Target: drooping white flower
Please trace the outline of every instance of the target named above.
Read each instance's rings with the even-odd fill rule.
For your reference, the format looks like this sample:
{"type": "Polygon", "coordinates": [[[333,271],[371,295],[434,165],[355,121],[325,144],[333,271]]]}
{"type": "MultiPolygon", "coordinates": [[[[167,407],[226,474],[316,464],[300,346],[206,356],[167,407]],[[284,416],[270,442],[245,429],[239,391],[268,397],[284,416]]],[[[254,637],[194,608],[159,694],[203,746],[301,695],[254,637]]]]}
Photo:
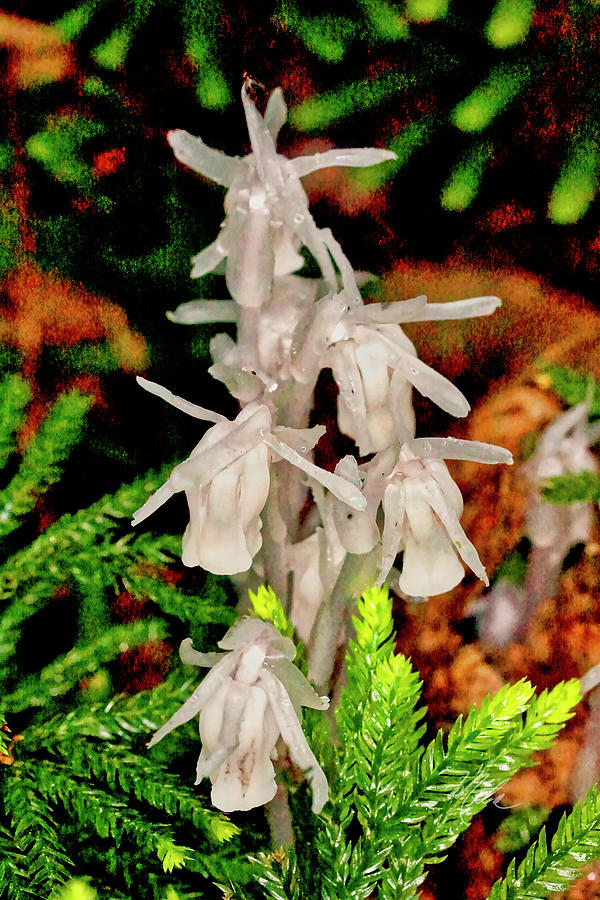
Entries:
{"type": "Polygon", "coordinates": [[[362,456],[384,449],[397,440],[404,441],[413,437],[415,424],[411,398],[412,386],[451,415],[465,417],[470,407],[464,395],[447,379],[418,359],[415,347],[402,330],[400,322],[446,320],[491,314],[501,304],[497,297],[480,297],[456,302],[428,304],[425,296],[389,304],[374,303],[365,305],[349,303],[347,294],[343,291],[319,300],[298,325],[292,344],[292,373],[299,382],[309,382],[322,367],[330,367],[338,387],[338,423],[341,431],[354,439],[362,456]]]}
{"type": "Polygon", "coordinates": [[[276,793],[275,773],[272,761],[277,759],[276,743],[280,735],[288,748],[291,761],[304,771],[312,787],[312,809],[319,813],[328,799],[327,780],[307,742],[300,723],[302,705],[323,711],[329,707],[329,698],[318,696],[307,680],[292,662],[296,654],[293,642],[284,636],[270,623],[255,617],[244,617],[235,624],[218,644],[225,652],[204,654],[193,649],[191,639],[183,640],[180,650],[181,659],[187,664],[210,667],[210,671],[189,699],[154,735],[147,746],[152,747],[175,728],[198,715],[202,750],[197,764],[196,785],[205,777],[210,777],[212,784],[211,800],[221,811],[248,810],[271,801],[276,793]]]}
{"type": "Polygon", "coordinates": [[[560,548],[561,562],[569,548],[577,543],[587,541],[591,533],[593,509],[592,504],[581,502],[562,505],[550,503],[541,496],[539,489],[542,483],[552,477],[583,472],[597,472],[599,467],[596,458],[588,448],[600,438],[600,423],[590,424],[588,420],[591,405],[587,402],[578,405],[557,417],[544,431],[534,454],[521,468],[532,488],[527,510],[525,530],[534,547],[545,548],[560,548]]]}
{"type": "Polygon", "coordinates": [[[367,505],[363,511],[345,510],[332,501],[336,526],[343,545],[352,553],[367,553],[380,542],[381,562],[377,584],[384,582],[399,552],[404,552],[398,586],[407,594],[413,596],[428,596],[442,593],[455,587],[465,574],[460,558],[487,584],[487,575],[474,546],[468,539],[459,522],[463,507],[460,491],[452,479],[443,459],[466,459],[487,463],[512,463],[512,455],[502,448],[492,445],[449,438],[419,439],[404,442],[398,454],[393,447],[381,451],[369,462],[360,467],[348,456],[337,465],[336,472],[355,482],[363,491],[367,505]],[[378,525],[378,513],[380,506],[383,512],[383,530],[378,525]]]}
{"type": "Polygon", "coordinates": [[[308,209],[308,202],[300,178],[322,168],[333,166],[369,166],[396,157],[391,151],[370,148],[337,150],[289,159],[277,153],[274,142],[288,114],[281,91],[277,88],[270,96],[264,117],[259,114],[243,86],[242,98],[251,144],[251,153],[244,157],[230,157],[207,146],[201,139],[181,130],[170,131],[168,138],[178,160],[229,189],[225,199],[226,218],[218,238],[193,258],[192,277],[199,277],[213,270],[224,261],[227,286],[236,303],[249,307],[261,306],[268,297],[273,279],[297,271],[304,263],[298,251],[300,245],[306,246],[318,263],[330,290],[338,290],[332,258],[340,269],[345,287],[360,300],[350,265],[328,229],[318,229],[308,209]]]}
{"type": "Polygon", "coordinates": [[[139,377],[138,384],[194,417],[216,422],[204,435],[187,460],[175,467],[166,483],[159,488],[133,516],[134,527],[154,512],[175,493],[185,491],[191,518],[182,539],[182,562],[189,567],[199,565],[213,573],[231,575],[248,570],[262,543],[260,514],[267,500],[270,480],[270,465],[283,460],[293,465],[320,483],[342,500],[358,510],[366,505],[360,491],[340,477],[319,468],[301,454],[310,451],[325,431],[322,426],[301,430],[273,426],[270,409],[259,402],[249,403],[233,421],[174,396],[169,390],[139,377]]]}

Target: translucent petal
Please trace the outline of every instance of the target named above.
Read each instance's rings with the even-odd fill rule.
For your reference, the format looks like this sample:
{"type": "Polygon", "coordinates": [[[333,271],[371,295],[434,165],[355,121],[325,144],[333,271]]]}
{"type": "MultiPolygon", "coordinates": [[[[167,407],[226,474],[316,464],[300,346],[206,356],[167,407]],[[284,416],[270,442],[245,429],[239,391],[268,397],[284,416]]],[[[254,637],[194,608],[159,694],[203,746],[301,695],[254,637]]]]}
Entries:
{"type": "Polygon", "coordinates": [[[180,324],[201,324],[219,322],[237,322],[239,317],[239,309],[234,301],[204,300],[197,300],[180,304],[177,309],[166,313],[167,318],[171,321],[180,324]]]}
{"type": "Polygon", "coordinates": [[[272,434],[292,448],[297,452],[302,453],[312,450],[321,438],[326,432],[325,426],[318,425],[311,428],[301,429],[290,428],[283,426],[278,426],[272,429],[272,434]]]}
{"type": "Polygon", "coordinates": [[[308,744],[290,698],[279,680],[265,669],[261,675],[260,680],[269,698],[271,707],[282,737],[288,748],[292,761],[304,770],[312,789],[312,808],[315,813],[320,812],[327,801],[329,794],[327,780],[308,744]]]}
{"type": "Polygon", "coordinates": [[[358,305],[362,305],[362,299],[356,283],[353,269],[340,244],[334,237],[330,228],[325,228],[320,231],[324,242],[339,270],[342,278],[343,287],[351,303],[358,305]]]}
{"type": "Polygon", "coordinates": [[[286,167],[292,171],[299,178],[321,169],[334,166],[365,167],[375,165],[385,161],[396,159],[396,154],[388,150],[376,148],[353,148],[349,149],[335,149],[311,155],[295,157],[286,161],[286,167]]]}
{"type": "Polygon", "coordinates": [[[147,746],[150,748],[157,744],[162,738],[180,725],[190,721],[201,709],[211,695],[229,678],[239,663],[240,654],[235,652],[227,655],[214,666],[194,692],[163,726],[158,729],[147,746]]]}
{"type": "Polygon", "coordinates": [[[150,393],[161,398],[169,404],[195,418],[215,423],[218,423],[227,421],[226,417],[222,415],[190,402],[174,394],[168,389],[141,376],[136,376],[137,384],[150,393]]]}
{"type": "Polygon", "coordinates": [[[440,321],[460,319],[491,315],[502,303],[499,297],[492,296],[470,298],[458,301],[435,303],[428,303],[424,308],[418,318],[419,321],[440,321]]]}
{"type": "Polygon", "coordinates": [[[234,650],[243,649],[257,643],[269,648],[269,653],[276,652],[282,653],[288,660],[295,659],[296,651],[293,641],[280,633],[271,622],[265,621],[255,616],[244,616],[234,624],[218,642],[218,646],[225,650],[234,650]]]}
{"type": "Polygon", "coordinates": [[[292,362],[291,369],[294,376],[298,381],[307,384],[315,381],[323,365],[323,358],[333,331],[348,308],[347,299],[340,294],[332,296],[327,296],[316,302],[305,316],[300,320],[293,336],[291,348],[292,362]]]}
{"type": "Polygon", "coordinates": [[[376,583],[378,587],[384,583],[399,551],[403,545],[405,510],[405,498],[404,487],[401,482],[392,481],[387,487],[383,498],[384,524],[382,539],[382,556],[381,569],[376,583]]]}
{"type": "Polygon", "coordinates": [[[276,151],[273,138],[266,123],[258,112],[254,104],[248,95],[247,89],[244,84],[241,94],[243,106],[255,164],[260,178],[264,185],[268,184],[270,174],[274,174],[274,170],[279,170],[276,151]]]}
{"type": "Polygon", "coordinates": [[[441,525],[435,520],[431,530],[423,541],[418,541],[412,533],[407,533],[401,575],[398,583],[402,591],[411,596],[434,596],[452,589],[463,579],[464,571],[452,544],[441,525]]]}
{"type": "Polygon", "coordinates": [[[270,661],[267,657],[265,665],[283,685],[287,693],[295,706],[304,706],[319,710],[325,710],[329,708],[329,698],[318,695],[310,683],[295,665],[287,659],[270,661]]]}
{"type": "Polygon", "coordinates": [[[400,364],[408,381],[424,396],[429,398],[442,409],[454,416],[463,417],[469,413],[470,405],[460,390],[453,385],[450,381],[415,357],[401,354],[400,359],[400,364]]]}
{"type": "Polygon", "coordinates": [[[174,495],[177,491],[168,480],[167,482],[157,489],[139,509],[134,513],[130,524],[135,527],[151,515],[174,495]]]}
{"type": "Polygon", "coordinates": [[[224,654],[211,652],[207,653],[200,652],[193,648],[193,642],[191,638],[186,638],[181,643],[179,650],[179,655],[181,660],[184,664],[205,667],[212,667],[223,658],[224,654]]]}
{"type": "Polygon", "coordinates": [[[394,424],[396,437],[401,442],[409,441],[415,434],[416,422],[412,399],[412,384],[406,379],[402,367],[398,366],[394,371],[390,380],[389,397],[390,410],[394,424]]]}
{"type": "Polygon", "coordinates": [[[288,446],[270,435],[264,435],[263,440],[278,456],[300,469],[320,483],[339,499],[342,500],[354,509],[361,510],[366,507],[366,501],[360,490],[345,480],[310,463],[288,446]]]}
{"type": "Polygon", "coordinates": [[[449,506],[438,485],[432,479],[425,484],[425,489],[427,493],[431,507],[440,520],[461,557],[466,564],[485,584],[489,586],[489,580],[479,557],[476,549],[467,537],[454,512],[449,506]]]}
{"type": "Polygon", "coordinates": [[[177,129],[168,132],[167,139],[178,160],[208,178],[226,187],[230,186],[242,163],[240,157],[230,157],[218,150],[212,149],[205,144],[200,137],[196,137],[183,130],[177,129]]]}
{"type": "Polygon", "coordinates": [[[418,321],[422,310],[426,308],[427,299],[424,294],[411,299],[386,303],[367,303],[361,308],[353,312],[353,317],[358,322],[369,324],[398,324],[402,322],[418,321]]]}
{"type": "Polygon", "coordinates": [[[270,133],[275,143],[280,130],[287,118],[287,107],[284,100],[282,90],[279,86],[270,94],[267,104],[264,116],[264,122],[270,133]]]}
{"type": "MultiPolygon", "coordinates": [[[[249,404],[244,411],[252,413],[243,420],[241,413],[231,426],[220,439],[209,445],[199,446],[189,458],[174,468],[170,479],[174,490],[185,490],[197,488],[209,483],[217,474],[257,446],[261,441],[261,430],[270,425],[270,414],[264,405],[256,406],[252,412],[249,404]]],[[[210,428],[205,437],[210,436],[210,428]]]]}
{"type": "Polygon", "coordinates": [[[512,454],[504,448],[491,444],[475,441],[469,441],[448,437],[446,438],[413,438],[405,442],[409,450],[417,457],[423,459],[458,459],[490,464],[513,464],[512,454]]]}
{"type": "MultiPolygon", "coordinates": [[[[237,303],[247,307],[259,307],[268,300],[273,279],[274,257],[270,227],[270,211],[265,205],[236,215],[231,214],[228,224],[228,238],[229,251],[226,272],[227,287],[237,303]]],[[[255,189],[265,192],[262,187],[255,189]]],[[[251,192],[250,201],[254,198],[251,192]]]]}
{"type": "Polygon", "coordinates": [[[227,252],[222,243],[220,238],[191,258],[192,268],[190,275],[193,278],[198,278],[214,270],[226,256],[227,252]]]}

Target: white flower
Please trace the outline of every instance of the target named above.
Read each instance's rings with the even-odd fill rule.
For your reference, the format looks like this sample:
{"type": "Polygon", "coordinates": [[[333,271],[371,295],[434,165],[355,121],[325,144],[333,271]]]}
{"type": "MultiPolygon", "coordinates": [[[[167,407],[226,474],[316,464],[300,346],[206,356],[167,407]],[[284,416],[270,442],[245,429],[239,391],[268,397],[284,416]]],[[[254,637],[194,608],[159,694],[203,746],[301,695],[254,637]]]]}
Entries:
{"type": "Polygon", "coordinates": [[[288,159],[276,152],[275,139],[288,114],[281,91],[277,88],[270,96],[264,117],[258,113],[243,86],[242,98],[251,144],[251,153],[245,157],[231,157],[210,148],[199,138],[181,130],[171,131],[167,138],[179,161],[229,189],[225,199],[226,218],[216,241],[193,258],[192,277],[199,277],[213,270],[226,259],[225,272],[228,290],[241,306],[256,307],[262,305],[268,297],[273,279],[294,272],[304,264],[298,250],[301,244],[305,245],[316,259],[331,290],[337,290],[337,281],[332,263],[332,257],[342,273],[344,284],[354,295],[358,293],[349,263],[328,229],[318,229],[308,209],[308,201],[299,179],[321,168],[332,166],[368,166],[396,157],[391,151],[368,148],[336,150],[288,159]]]}
{"type": "Polygon", "coordinates": [[[533,489],[527,509],[526,532],[534,547],[545,548],[554,547],[563,557],[572,545],[589,540],[592,524],[592,505],[583,501],[565,505],[549,503],[539,493],[540,484],[552,477],[583,472],[598,472],[598,462],[588,447],[600,438],[600,423],[589,424],[588,419],[590,404],[586,402],[578,405],[561,415],[545,430],[533,455],[522,468],[533,489]]]}
{"type": "Polygon", "coordinates": [[[381,541],[381,562],[377,584],[384,583],[399,551],[403,553],[399,588],[410,596],[430,596],[448,591],[459,583],[465,573],[459,557],[488,585],[488,580],[476,550],[462,529],[459,520],[463,507],[461,495],[442,458],[467,459],[487,463],[512,463],[512,456],[508,451],[493,445],[447,438],[411,439],[402,445],[398,455],[392,447],[380,452],[369,462],[359,467],[351,457],[345,457],[336,468],[337,472],[362,487],[367,504],[364,511],[347,510],[332,501],[334,519],[342,544],[352,553],[367,553],[381,541]],[[384,513],[383,531],[378,528],[377,515],[380,505],[384,513]]]}
{"type": "Polygon", "coordinates": [[[175,493],[185,491],[191,516],[182,541],[182,562],[189,567],[199,565],[213,573],[231,575],[248,570],[262,543],[260,514],[267,500],[270,481],[270,464],[285,460],[315,479],[342,500],[358,510],[366,505],[360,491],[340,477],[319,468],[301,454],[310,451],[324,432],[323,426],[300,430],[272,426],[271,412],[266,405],[256,402],[248,404],[233,422],[222,416],[183,400],[161,386],[138,377],[138,384],[194,417],[216,422],[204,435],[187,460],[175,467],[169,478],[134,515],[132,525],[137,525],[155,511],[175,493]]]}
{"type": "Polygon", "coordinates": [[[148,746],[152,747],[173,729],[199,715],[199,728],[202,748],[197,767],[196,785],[205,777],[210,777],[212,784],[211,800],[222,811],[248,810],[270,801],[276,793],[275,772],[271,760],[277,759],[276,743],[280,735],[287,745],[292,762],[305,771],[313,789],[312,809],[319,813],[328,799],[327,780],[307,742],[300,724],[301,706],[324,710],[330,705],[327,697],[319,697],[306,679],[292,662],[296,653],[293,641],[282,636],[272,624],[253,617],[244,617],[233,626],[218,644],[226,653],[205,654],[194,650],[190,639],[183,640],[180,651],[181,659],[188,664],[211,667],[211,671],[181,708],[155,733],[148,746]]]}
{"type": "Polygon", "coordinates": [[[456,302],[428,304],[425,296],[389,304],[374,303],[363,305],[348,302],[347,294],[343,292],[320,299],[307,314],[296,330],[292,344],[292,373],[299,382],[310,382],[322,366],[330,367],[338,387],[338,423],[341,431],[354,439],[362,456],[384,449],[396,440],[405,441],[414,435],[415,422],[411,399],[412,386],[447,412],[456,416],[465,416],[470,408],[467,399],[451,382],[418,359],[415,348],[400,326],[400,322],[456,319],[490,314],[501,304],[497,297],[480,297],[456,302]]]}

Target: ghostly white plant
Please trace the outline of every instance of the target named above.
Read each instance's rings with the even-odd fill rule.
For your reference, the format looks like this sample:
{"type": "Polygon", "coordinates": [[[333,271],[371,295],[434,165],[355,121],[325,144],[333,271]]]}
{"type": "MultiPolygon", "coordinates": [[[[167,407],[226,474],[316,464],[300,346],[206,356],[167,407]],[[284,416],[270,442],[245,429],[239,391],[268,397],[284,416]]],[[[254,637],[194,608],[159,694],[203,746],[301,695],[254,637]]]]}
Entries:
{"type": "Polygon", "coordinates": [[[524,580],[520,586],[500,578],[489,594],[474,605],[473,610],[478,619],[480,633],[488,642],[500,646],[523,637],[543,600],[555,596],[561,567],[568,552],[575,544],[588,542],[591,534],[593,518],[593,505],[584,501],[563,505],[549,502],[541,495],[540,487],[551,477],[598,471],[598,462],[589,449],[600,437],[600,424],[589,424],[590,402],[584,402],[558,416],[544,431],[534,453],[521,468],[529,489],[524,532],[532,544],[524,580]]]}
{"type": "MultiPolygon", "coordinates": [[[[388,304],[364,303],[358,287],[369,277],[356,273],[330,230],[316,226],[300,178],[324,166],[368,166],[392,158],[395,154],[374,148],[339,150],[288,159],[278,153],[274,143],[287,114],[280,89],[272,92],[262,117],[243,87],[242,98],[252,149],[246,157],[229,157],[184,131],[171,132],[168,139],[179,161],[226,188],[224,221],[217,239],[192,259],[192,278],[214,271],[223,273],[232,299],[183,302],[168,318],[181,325],[223,321],[237,326],[236,340],[222,333],[211,340],[212,376],[223,382],[242,407],[234,421],[177,397],[161,386],[139,379],[140,385],[196,418],[213,423],[191,454],[135,515],[134,525],[142,521],[178,490],[186,492],[191,518],[183,539],[183,563],[234,576],[240,595],[266,581],[276,592],[308,648],[310,678],[327,689],[337,647],[345,640],[352,600],[367,587],[392,576],[407,594],[433,594],[451,589],[464,574],[460,558],[483,580],[487,580],[476,550],[459,525],[463,502],[443,459],[472,458],[485,463],[511,462],[510,454],[498,447],[448,439],[415,439],[412,387],[453,416],[466,416],[469,402],[451,382],[421,362],[401,323],[489,315],[501,304],[497,297],[479,297],[451,303],[429,304],[424,296],[388,304]],[[331,474],[313,463],[313,450],[326,429],[319,425],[309,428],[316,384],[322,369],[330,369],[338,388],[338,428],[354,440],[361,456],[376,455],[362,464],[347,456],[331,474]],[[304,264],[303,247],[319,265],[321,278],[305,278],[297,274],[304,264]]],[[[226,808],[247,808],[275,793],[268,755],[276,737],[274,722],[281,726],[282,680],[269,681],[269,656],[249,641],[241,663],[219,662],[183,710],[199,712],[204,749],[199,772],[213,776],[213,797],[226,808]],[[239,760],[251,745],[258,761],[244,792],[239,760]]],[[[155,738],[174,727],[172,719],[155,738]]]]}
{"type": "Polygon", "coordinates": [[[187,701],[154,735],[148,746],[152,747],[174,729],[198,715],[202,750],[197,764],[196,785],[206,776],[212,781],[211,800],[222,811],[248,810],[272,800],[276,792],[275,772],[272,761],[278,757],[275,745],[280,736],[287,746],[292,761],[306,773],[312,787],[314,812],[320,812],[328,798],[328,785],[324,774],[308,745],[300,724],[301,706],[324,710],[330,705],[327,697],[319,697],[292,661],[297,653],[293,642],[282,635],[272,624],[255,617],[244,617],[229,630],[218,644],[226,653],[200,653],[193,648],[191,639],[183,640],[179,655],[185,664],[211,668],[209,673],[187,701]]]}

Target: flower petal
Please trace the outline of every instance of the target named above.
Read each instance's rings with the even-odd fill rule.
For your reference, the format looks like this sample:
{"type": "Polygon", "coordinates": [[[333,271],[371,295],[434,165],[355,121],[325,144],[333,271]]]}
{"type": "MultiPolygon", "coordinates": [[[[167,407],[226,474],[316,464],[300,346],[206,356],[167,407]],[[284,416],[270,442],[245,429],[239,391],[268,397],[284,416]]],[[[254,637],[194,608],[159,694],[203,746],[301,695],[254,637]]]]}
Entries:
{"type": "Polygon", "coordinates": [[[424,485],[431,507],[442,523],[464,562],[487,586],[489,582],[485,569],[481,562],[476,549],[467,537],[454,512],[450,507],[435,480],[431,479],[424,485]]]}
{"type": "Polygon", "coordinates": [[[265,665],[281,683],[295,706],[304,706],[319,710],[325,710],[329,708],[330,701],[328,697],[318,695],[315,690],[299,669],[293,663],[286,659],[272,660],[267,657],[265,665]]]}
{"type": "Polygon", "coordinates": [[[354,271],[340,244],[334,237],[330,228],[320,229],[321,235],[325,244],[340,272],[342,279],[343,288],[347,295],[350,302],[358,306],[362,305],[362,299],[356,283],[354,271]]]}
{"type": "Polygon", "coordinates": [[[283,97],[282,88],[278,87],[270,94],[267,104],[264,116],[264,122],[270,133],[275,143],[280,130],[286,121],[287,117],[287,107],[283,97]]]}
{"type": "Polygon", "coordinates": [[[165,736],[180,725],[189,721],[198,714],[206,702],[231,675],[238,665],[240,657],[240,652],[233,652],[225,656],[213,667],[193,693],[162,727],[157,730],[148,744],[148,749],[154,746],[165,736]]]}
{"type": "Polygon", "coordinates": [[[386,489],[383,498],[384,524],[382,536],[382,559],[380,572],[375,586],[379,587],[384,583],[394,563],[396,557],[403,545],[406,500],[405,499],[404,485],[400,482],[392,481],[386,489]]]}
{"type": "Polygon", "coordinates": [[[444,321],[491,315],[502,303],[501,299],[495,296],[484,296],[449,302],[427,303],[419,317],[418,321],[444,321]]]}
{"type": "Polygon", "coordinates": [[[498,464],[502,463],[511,465],[513,461],[512,453],[504,448],[483,442],[463,440],[450,437],[445,438],[413,438],[404,442],[409,450],[417,457],[423,459],[453,459],[466,460],[488,464],[498,464]]]}
{"type": "Polygon", "coordinates": [[[190,275],[193,278],[198,278],[214,270],[227,255],[227,251],[223,245],[222,236],[191,258],[192,268],[190,275]]]}
{"type": "Polygon", "coordinates": [[[181,488],[174,488],[169,478],[167,482],[157,489],[139,509],[134,512],[131,522],[131,526],[135,527],[151,515],[166,502],[172,496],[181,488]]]}
{"type": "Polygon", "coordinates": [[[200,652],[193,648],[193,642],[191,638],[186,638],[180,643],[179,654],[181,660],[184,664],[205,667],[211,667],[215,665],[224,657],[224,653],[217,653],[213,652],[207,653],[200,652]]]}
{"type": "Polygon", "coordinates": [[[453,385],[450,381],[415,357],[411,357],[407,354],[400,353],[400,364],[407,380],[424,396],[429,398],[442,409],[454,416],[463,417],[467,415],[470,409],[470,405],[460,390],[453,385]]]}
{"type": "Polygon", "coordinates": [[[320,812],[327,801],[329,794],[329,789],[325,775],[309,746],[289,696],[281,682],[267,670],[263,670],[259,679],[265,690],[282,737],[288,748],[292,761],[304,770],[312,788],[312,808],[315,813],[320,812]]]}
{"type": "Polygon", "coordinates": [[[181,129],[168,131],[167,139],[178,160],[208,178],[225,187],[229,187],[242,164],[241,158],[228,156],[221,151],[213,149],[207,146],[200,137],[196,137],[181,129]]]}
{"type": "Polygon", "coordinates": [[[175,310],[166,313],[167,318],[174,323],[183,324],[202,324],[218,322],[237,322],[239,318],[239,310],[235,301],[204,300],[196,300],[180,304],[175,310]]]}
{"type": "Polygon", "coordinates": [[[174,394],[166,388],[141,376],[136,376],[137,384],[150,393],[159,397],[171,405],[180,410],[195,418],[215,423],[218,423],[227,421],[226,417],[222,415],[190,402],[174,394]]]}
{"type": "Polygon", "coordinates": [[[433,520],[430,531],[420,541],[409,531],[406,536],[402,568],[399,584],[402,591],[411,596],[434,596],[452,589],[463,579],[464,571],[451,541],[439,522],[433,520]]]}
{"type": "Polygon", "coordinates": [[[280,457],[315,479],[337,497],[355,509],[360,510],[366,508],[366,500],[358,488],[341,478],[309,462],[294,450],[271,435],[264,434],[263,439],[264,443],[280,457]]]}
{"type": "Polygon", "coordinates": [[[324,168],[336,166],[359,167],[366,167],[378,164],[382,162],[397,159],[396,155],[393,151],[377,148],[351,148],[349,149],[336,149],[305,156],[300,156],[286,160],[286,168],[292,171],[296,177],[301,177],[324,168]]]}

